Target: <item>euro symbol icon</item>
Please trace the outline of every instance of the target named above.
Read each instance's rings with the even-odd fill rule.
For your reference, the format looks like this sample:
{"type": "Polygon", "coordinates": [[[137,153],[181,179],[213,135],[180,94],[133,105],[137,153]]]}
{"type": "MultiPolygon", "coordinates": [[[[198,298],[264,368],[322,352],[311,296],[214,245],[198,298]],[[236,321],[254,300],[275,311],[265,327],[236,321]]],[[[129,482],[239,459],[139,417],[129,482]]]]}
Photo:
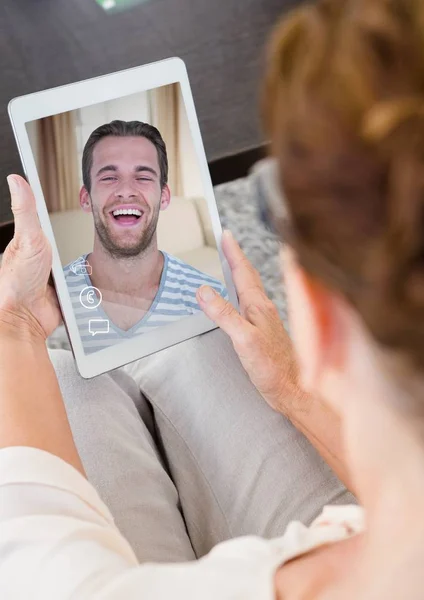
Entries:
{"type": "Polygon", "coordinates": [[[83,307],[90,310],[96,309],[100,305],[102,301],[102,295],[99,289],[93,286],[87,286],[81,291],[80,296],[80,302],[83,307]]]}

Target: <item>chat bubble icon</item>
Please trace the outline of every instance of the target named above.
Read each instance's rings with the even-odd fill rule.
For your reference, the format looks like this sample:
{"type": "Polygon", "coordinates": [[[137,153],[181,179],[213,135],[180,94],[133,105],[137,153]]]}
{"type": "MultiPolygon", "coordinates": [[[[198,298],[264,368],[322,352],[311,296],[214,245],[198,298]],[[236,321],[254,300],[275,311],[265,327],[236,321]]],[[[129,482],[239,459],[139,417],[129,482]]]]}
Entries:
{"type": "Polygon", "coordinates": [[[106,319],[98,319],[93,319],[89,320],[89,332],[93,337],[98,334],[105,334],[109,333],[110,329],[110,321],[106,319]]]}

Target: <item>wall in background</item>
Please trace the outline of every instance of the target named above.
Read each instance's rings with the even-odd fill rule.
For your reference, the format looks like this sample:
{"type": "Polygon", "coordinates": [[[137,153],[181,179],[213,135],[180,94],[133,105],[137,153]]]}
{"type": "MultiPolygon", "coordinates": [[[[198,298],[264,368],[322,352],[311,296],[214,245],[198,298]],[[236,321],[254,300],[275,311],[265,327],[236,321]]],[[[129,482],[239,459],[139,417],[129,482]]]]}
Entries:
{"type": "MultiPolygon", "coordinates": [[[[73,117],[77,156],[79,186],[83,186],[82,169],[82,158],[85,145],[92,132],[100,126],[113,120],[120,119],[126,121],[138,120],[154,124],[154,104],[156,100],[155,94],[150,91],[146,91],[94,105],[85,106],[73,112],[73,117]]],[[[168,147],[169,173],[169,183],[172,195],[180,195],[186,197],[204,197],[204,189],[198,159],[194,145],[184,100],[180,88],[176,103],[177,135],[178,141],[175,150],[180,158],[178,162],[179,170],[179,182],[178,189],[174,189],[172,185],[173,178],[171,172],[174,164],[170,154],[174,151],[168,147]]],[[[39,171],[43,160],[43,152],[40,147],[40,130],[37,122],[31,122],[27,124],[27,129],[36,164],[39,171]]],[[[61,143],[66,144],[68,137],[61,143]]],[[[48,153],[48,148],[43,150],[48,153]]],[[[162,130],[162,135],[166,137],[162,130]]]]}
{"type": "Polygon", "coordinates": [[[0,224],[11,219],[5,176],[9,173],[22,171],[7,114],[7,103],[13,97],[177,55],[186,60],[207,154],[209,161],[261,144],[263,139],[258,116],[258,84],[262,72],[264,43],[271,28],[282,11],[299,2],[295,0],[165,0],[153,0],[122,13],[110,16],[92,0],[1,0],[0,12],[0,224]]]}
{"type": "Polygon", "coordinates": [[[189,122],[185,108],[181,90],[179,96],[179,118],[180,140],[180,152],[184,159],[181,163],[181,171],[182,187],[185,196],[193,196],[203,197],[205,193],[198,161],[193,142],[193,138],[191,134],[189,122]]]}
{"type": "MultiPolygon", "coordinates": [[[[149,119],[149,106],[147,93],[142,92],[96,105],[92,105],[82,108],[76,112],[77,134],[78,165],[81,165],[84,146],[92,132],[98,127],[113,120],[118,119],[129,121],[134,120],[145,121],[149,119]]],[[[81,184],[82,182],[82,172],[81,174],[81,184]]]]}
{"type": "MultiPolygon", "coordinates": [[[[28,122],[27,127],[27,131],[34,157],[34,161],[38,169],[39,163],[39,139],[37,123],[36,121],[31,121],[33,122],[28,122]]],[[[0,161],[1,163],[1,158],[0,161]]]]}

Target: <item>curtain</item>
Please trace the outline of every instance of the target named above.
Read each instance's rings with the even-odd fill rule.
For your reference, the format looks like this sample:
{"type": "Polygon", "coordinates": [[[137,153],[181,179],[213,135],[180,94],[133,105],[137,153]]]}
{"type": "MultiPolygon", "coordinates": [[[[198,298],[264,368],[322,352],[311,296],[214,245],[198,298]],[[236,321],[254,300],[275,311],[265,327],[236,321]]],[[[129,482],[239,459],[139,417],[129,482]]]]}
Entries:
{"type": "Polygon", "coordinates": [[[67,112],[38,120],[38,163],[40,179],[44,195],[49,212],[58,212],[80,208],[79,199],[80,186],[78,171],[77,147],[75,113],[67,112]]]}
{"type": "Polygon", "coordinates": [[[182,182],[182,175],[180,153],[180,105],[179,84],[173,84],[160,87],[150,92],[150,104],[151,124],[155,126],[160,132],[166,144],[168,157],[169,169],[169,185],[172,195],[177,196],[183,195],[182,182]]]}

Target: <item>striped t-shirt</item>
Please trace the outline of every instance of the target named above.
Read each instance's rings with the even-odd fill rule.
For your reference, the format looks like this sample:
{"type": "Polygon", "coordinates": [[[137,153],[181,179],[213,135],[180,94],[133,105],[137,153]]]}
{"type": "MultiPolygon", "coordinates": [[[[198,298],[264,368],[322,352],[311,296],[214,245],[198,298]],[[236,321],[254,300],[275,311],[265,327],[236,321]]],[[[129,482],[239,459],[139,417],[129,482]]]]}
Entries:
{"type": "Polygon", "coordinates": [[[156,328],[186,317],[202,312],[196,300],[196,290],[203,285],[209,285],[219,292],[223,297],[228,298],[227,291],[220,281],[194,268],[177,258],[163,252],[164,260],[164,265],[158,290],[150,308],[143,318],[127,331],[122,330],[111,321],[100,304],[96,306],[99,298],[88,290],[92,285],[87,267],[87,255],[84,255],[64,268],[64,273],[84,350],[86,354],[96,352],[156,328]],[[92,302],[94,308],[88,308],[92,302]]]}

